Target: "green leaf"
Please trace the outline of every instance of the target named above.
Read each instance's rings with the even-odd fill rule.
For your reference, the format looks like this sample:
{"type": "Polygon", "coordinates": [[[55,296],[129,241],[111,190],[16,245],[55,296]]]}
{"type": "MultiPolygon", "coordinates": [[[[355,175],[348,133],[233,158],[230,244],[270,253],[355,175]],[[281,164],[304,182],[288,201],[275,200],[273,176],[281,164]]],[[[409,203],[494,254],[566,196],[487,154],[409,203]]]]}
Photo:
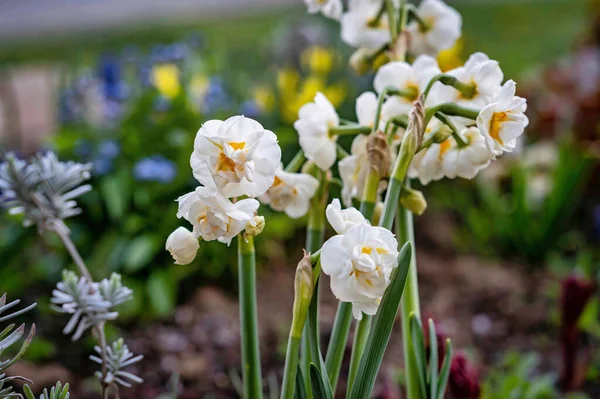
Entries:
{"type": "Polygon", "coordinates": [[[411,335],[413,342],[414,357],[418,368],[417,373],[418,373],[421,392],[427,392],[426,387],[426,383],[427,373],[425,360],[426,358],[422,325],[419,317],[414,314],[410,314],[411,335]]]}
{"type": "Polygon", "coordinates": [[[444,399],[446,389],[449,377],[451,364],[452,354],[452,347],[450,339],[447,339],[446,342],[445,356],[440,372],[438,380],[437,395],[437,399],[444,399]]]}
{"type": "Polygon", "coordinates": [[[124,266],[126,271],[130,273],[137,271],[148,265],[153,258],[157,251],[158,247],[155,240],[149,236],[145,235],[136,238],[129,244],[125,252],[124,266]]]}
{"type": "Polygon", "coordinates": [[[434,399],[437,397],[438,379],[438,353],[436,332],[435,325],[432,319],[428,319],[429,330],[430,352],[429,366],[429,370],[430,398],[434,399]]]}
{"type": "Polygon", "coordinates": [[[175,306],[176,283],[175,279],[171,278],[170,273],[166,270],[159,269],[152,272],[149,277],[147,283],[147,291],[151,307],[154,313],[159,316],[165,316],[171,313],[175,306]]]}
{"type": "Polygon", "coordinates": [[[378,310],[374,318],[363,356],[360,363],[356,378],[350,393],[349,398],[354,399],[369,399],[392,331],[393,325],[397,315],[409,268],[412,256],[412,247],[409,241],[402,248],[399,255],[398,267],[392,272],[390,285],[386,290],[383,296],[378,310]]]}
{"type": "Polygon", "coordinates": [[[296,376],[295,392],[294,397],[296,399],[307,399],[307,394],[305,388],[305,384],[304,379],[300,365],[299,363],[297,367],[298,368],[296,376]]]}
{"type": "Polygon", "coordinates": [[[36,399],[31,389],[28,384],[25,384],[23,388],[23,390],[25,394],[26,399],[36,399]]]}
{"type": "Polygon", "coordinates": [[[331,391],[324,383],[327,378],[322,375],[317,366],[312,362],[309,367],[310,371],[309,370],[310,376],[311,384],[313,395],[315,399],[333,399],[333,395],[331,391]]]}

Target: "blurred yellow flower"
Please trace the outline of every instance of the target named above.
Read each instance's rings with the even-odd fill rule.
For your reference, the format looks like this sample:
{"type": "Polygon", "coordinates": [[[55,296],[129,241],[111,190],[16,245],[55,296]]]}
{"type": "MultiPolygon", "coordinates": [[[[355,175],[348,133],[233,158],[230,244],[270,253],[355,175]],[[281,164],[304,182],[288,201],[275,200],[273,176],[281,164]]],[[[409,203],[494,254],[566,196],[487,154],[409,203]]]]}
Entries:
{"type": "Polygon", "coordinates": [[[255,88],[253,95],[254,102],[258,105],[263,112],[267,112],[272,111],[275,106],[275,102],[276,100],[274,94],[270,88],[264,85],[255,88]]]}
{"type": "Polygon", "coordinates": [[[439,64],[440,69],[444,72],[458,67],[463,65],[463,60],[461,56],[464,44],[462,38],[455,42],[454,46],[446,50],[441,51],[438,55],[437,59],[439,64]]]}
{"type": "Polygon", "coordinates": [[[294,93],[298,85],[300,78],[299,72],[292,68],[283,68],[278,71],[277,76],[277,87],[279,92],[282,93],[282,97],[286,97],[285,93],[286,94],[294,93]]]}
{"type": "Polygon", "coordinates": [[[334,53],[326,48],[318,46],[311,46],[304,50],[301,55],[301,61],[304,66],[307,66],[311,73],[326,75],[331,72],[333,64],[334,58],[334,53]]]}
{"type": "Polygon", "coordinates": [[[174,98],[180,93],[181,89],[180,75],[178,67],[173,64],[161,64],[153,66],[152,70],[152,81],[157,90],[164,96],[170,98],[174,98]]]}

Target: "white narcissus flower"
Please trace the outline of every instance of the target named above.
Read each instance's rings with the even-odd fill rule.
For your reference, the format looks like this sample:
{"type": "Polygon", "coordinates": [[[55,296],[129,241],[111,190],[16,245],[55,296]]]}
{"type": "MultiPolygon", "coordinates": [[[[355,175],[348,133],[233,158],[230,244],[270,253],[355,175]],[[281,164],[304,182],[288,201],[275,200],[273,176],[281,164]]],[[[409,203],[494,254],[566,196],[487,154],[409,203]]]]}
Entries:
{"type": "Polygon", "coordinates": [[[329,130],[339,126],[339,117],[333,106],[325,96],[321,93],[317,93],[313,102],[307,103],[301,107],[298,114],[299,118],[294,124],[294,128],[298,131],[300,145],[308,159],[314,162],[317,166],[323,170],[329,170],[336,160],[336,146],[337,136],[329,134],[329,130]]]}
{"type": "Polygon", "coordinates": [[[205,241],[218,240],[229,245],[235,236],[245,230],[247,224],[255,225],[254,216],[259,206],[259,202],[251,197],[233,203],[219,191],[206,187],[199,187],[193,192],[186,194],[178,199],[179,209],[177,217],[187,219],[193,226],[194,235],[202,237],[205,241]]]}
{"type": "Polygon", "coordinates": [[[298,218],[304,216],[308,211],[311,199],[314,195],[319,185],[319,181],[314,177],[309,174],[303,173],[293,173],[285,172],[280,165],[275,174],[274,183],[264,195],[260,197],[262,203],[269,204],[272,209],[285,212],[290,218],[298,218]]]}
{"type": "MultiPolygon", "coordinates": [[[[378,99],[376,94],[369,91],[361,94],[356,100],[355,110],[357,115],[358,123],[362,126],[367,126],[373,128],[374,124],[375,114],[377,109],[378,103],[378,99]]],[[[382,122],[380,114],[380,120],[378,124],[378,128],[382,128],[381,127],[382,122]]]]}
{"type": "Polygon", "coordinates": [[[264,129],[261,124],[251,119],[240,116],[234,116],[224,121],[216,120],[210,120],[203,124],[196,136],[190,163],[195,177],[203,186],[216,188],[228,197],[245,196],[254,197],[264,194],[273,182],[275,171],[281,160],[281,150],[277,142],[277,137],[273,132],[264,129]]]}
{"type": "Polygon", "coordinates": [[[468,179],[473,179],[479,171],[489,165],[494,156],[487,146],[483,137],[476,127],[470,127],[463,130],[460,134],[461,139],[465,142],[466,146],[462,147],[458,146],[455,140],[451,140],[451,148],[447,150],[444,158],[442,167],[445,176],[449,178],[461,177],[468,179]]]}
{"type": "Polygon", "coordinates": [[[446,5],[443,1],[437,0],[423,0],[416,11],[417,14],[426,26],[422,26],[418,21],[411,22],[407,28],[409,34],[410,52],[416,55],[426,54],[435,56],[441,51],[451,48],[461,36],[462,18],[460,14],[454,9],[446,5]]]}
{"type": "MultiPolygon", "coordinates": [[[[454,140],[451,136],[443,142],[439,143],[434,143],[429,147],[420,151],[414,156],[407,174],[411,178],[419,178],[421,184],[426,185],[430,182],[442,179],[444,177],[443,164],[444,158],[449,149],[455,144],[454,140]]],[[[434,134],[441,129],[450,129],[436,118],[432,118],[426,128],[426,135],[434,134]]]]}
{"type": "Polygon", "coordinates": [[[397,241],[390,231],[381,227],[374,227],[366,223],[360,223],[348,229],[344,234],[331,237],[322,247],[320,260],[323,273],[330,275],[332,292],[340,301],[356,303],[355,318],[360,319],[363,311],[373,315],[377,309],[377,301],[383,294],[388,285],[391,272],[397,265],[398,252],[397,247],[397,241]]]}
{"type": "Polygon", "coordinates": [[[487,105],[492,100],[493,100],[501,88],[503,79],[503,73],[497,61],[489,59],[487,55],[479,52],[471,55],[467,61],[463,66],[447,72],[448,74],[453,76],[463,83],[473,87],[473,95],[470,97],[466,97],[459,91],[454,92],[455,96],[452,101],[462,105],[479,107],[487,105]]]}
{"type": "Polygon", "coordinates": [[[327,17],[335,20],[339,20],[342,14],[343,10],[343,5],[341,0],[304,0],[304,1],[308,8],[308,13],[316,13],[320,12],[327,17]]]}
{"type": "Polygon", "coordinates": [[[169,235],[166,242],[166,249],[172,256],[176,264],[181,265],[186,265],[192,262],[195,258],[199,247],[199,243],[197,237],[190,231],[184,227],[179,227],[169,235]]]}
{"type": "Polygon", "coordinates": [[[337,234],[345,234],[347,230],[355,226],[355,225],[368,222],[360,212],[356,208],[352,207],[342,210],[340,202],[336,197],[326,208],[326,216],[329,223],[333,227],[337,234]]]}
{"type": "Polygon", "coordinates": [[[516,83],[510,79],[501,88],[495,101],[485,106],[480,112],[477,118],[477,125],[480,131],[483,135],[489,148],[497,155],[511,151],[517,146],[517,139],[523,132],[529,122],[527,117],[524,113],[527,108],[526,100],[515,95],[516,89],[516,83]]]}
{"type": "Polygon", "coordinates": [[[341,26],[341,38],[349,45],[358,48],[363,48],[371,50],[378,50],[391,40],[387,14],[383,13],[378,20],[374,20],[384,5],[382,0],[350,0],[347,12],[343,14],[340,20],[341,26]]]}
{"type": "MultiPolygon", "coordinates": [[[[378,71],[374,79],[374,86],[376,91],[380,93],[387,87],[393,87],[404,92],[411,93],[411,96],[391,96],[384,104],[382,111],[386,118],[408,114],[412,108],[412,104],[425,89],[432,78],[441,72],[436,60],[430,56],[424,55],[418,57],[412,65],[405,62],[396,61],[385,64],[378,71]]],[[[429,93],[425,105],[429,107],[448,100],[452,94],[453,89],[436,82],[429,93]]]]}

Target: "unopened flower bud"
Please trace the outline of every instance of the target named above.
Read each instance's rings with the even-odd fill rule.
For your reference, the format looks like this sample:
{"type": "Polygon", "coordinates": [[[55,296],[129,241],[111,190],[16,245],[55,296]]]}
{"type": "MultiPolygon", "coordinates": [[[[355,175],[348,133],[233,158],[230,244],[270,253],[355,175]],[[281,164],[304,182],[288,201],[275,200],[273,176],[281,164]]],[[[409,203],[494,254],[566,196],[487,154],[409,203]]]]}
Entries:
{"type": "Polygon", "coordinates": [[[349,60],[350,65],[357,75],[361,76],[369,72],[371,68],[371,54],[369,50],[363,48],[359,48],[352,54],[349,60]]]}
{"type": "Polygon", "coordinates": [[[417,215],[423,214],[427,207],[427,202],[424,196],[421,191],[406,187],[402,187],[400,201],[403,207],[407,209],[413,213],[417,215]]]}
{"type": "Polygon", "coordinates": [[[379,201],[378,201],[374,209],[372,220],[372,224],[375,226],[379,225],[381,215],[383,211],[384,206],[383,202],[379,201]]]}
{"type": "Polygon", "coordinates": [[[264,216],[255,215],[252,221],[248,222],[245,228],[245,234],[251,236],[257,236],[263,231],[265,224],[265,220],[264,216]]]}
{"type": "Polygon", "coordinates": [[[392,178],[401,181],[403,181],[415,153],[422,143],[424,131],[425,131],[425,110],[423,106],[423,99],[421,95],[417,101],[415,101],[412,109],[409,114],[409,122],[404,134],[401,145],[398,157],[392,173],[392,178]]]}
{"type": "Polygon", "coordinates": [[[433,133],[432,139],[433,143],[437,143],[437,144],[445,142],[451,135],[452,131],[448,126],[444,125],[438,129],[433,133]]]}
{"type": "Polygon", "coordinates": [[[291,327],[290,335],[299,339],[302,335],[302,332],[307,315],[313,292],[314,286],[312,265],[309,253],[304,252],[304,255],[302,259],[298,264],[296,271],[294,285],[295,294],[294,298],[292,326],[291,327]]]}
{"type": "Polygon", "coordinates": [[[389,173],[391,160],[389,146],[386,136],[382,132],[378,131],[368,137],[367,146],[368,162],[370,166],[378,171],[380,178],[386,177],[389,173]]]}
{"type": "Polygon", "coordinates": [[[191,231],[183,227],[179,227],[168,236],[166,243],[166,250],[170,252],[171,255],[174,259],[176,264],[183,265],[189,264],[195,259],[199,245],[198,240],[191,231]]]}
{"type": "Polygon", "coordinates": [[[452,359],[449,378],[449,391],[455,398],[474,399],[479,398],[481,389],[477,370],[471,365],[467,357],[463,353],[459,352],[454,355],[452,359]]]}

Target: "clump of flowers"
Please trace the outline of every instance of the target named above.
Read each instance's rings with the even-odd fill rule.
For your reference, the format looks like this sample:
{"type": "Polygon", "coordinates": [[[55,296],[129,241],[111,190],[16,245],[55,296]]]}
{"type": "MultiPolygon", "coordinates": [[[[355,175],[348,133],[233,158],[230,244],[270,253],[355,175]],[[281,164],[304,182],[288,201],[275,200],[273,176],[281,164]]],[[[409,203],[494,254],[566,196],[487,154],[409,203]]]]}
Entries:
{"type": "Polygon", "coordinates": [[[281,153],[274,134],[255,121],[237,115],[224,121],[208,121],[198,131],[191,159],[192,173],[202,186],[179,198],[178,217],[188,220],[194,231],[178,229],[167,239],[167,247],[179,264],[192,259],[199,245],[192,237],[229,243],[237,236],[239,259],[241,322],[244,397],[262,398],[262,389],[257,329],[253,236],[262,230],[265,220],[257,215],[259,204],[254,198],[295,218],[308,214],[306,253],[298,265],[295,286],[296,290],[281,397],[290,398],[312,391],[315,397],[334,397],[352,318],[357,319],[347,389],[349,398],[369,398],[397,313],[400,309],[404,342],[407,398],[443,398],[449,375],[468,374],[463,357],[452,357],[450,342],[438,353],[434,322],[429,320],[430,355],[425,354],[420,316],[416,267],[412,251],[414,240],[412,213],[422,214],[427,206],[424,194],[410,187],[411,178],[425,184],[445,178],[473,178],[504,152],[513,151],[527,124],[526,100],[515,95],[516,83],[506,80],[498,62],[481,53],[472,54],[465,64],[443,73],[435,58],[439,52],[453,47],[460,38],[462,20],[458,12],[439,0],[424,0],[416,7],[403,0],[350,0],[345,8],[342,1],[306,1],[309,13],[321,13],[340,22],[342,40],[357,49],[349,63],[358,72],[375,71],[373,90],[361,94],[356,101],[356,122],[341,118],[328,95],[318,92],[299,108],[295,127],[301,149],[287,166],[280,166],[281,153]],[[321,353],[319,341],[319,289],[321,273],[329,275],[331,291],[340,302],[326,356],[321,353]],[[342,184],[343,209],[339,198],[330,198],[330,186],[342,184]],[[355,135],[350,153],[340,145],[340,136],[355,135]],[[323,242],[326,218],[337,234],[323,242]],[[299,360],[301,338],[307,346],[299,360]],[[341,180],[332,178],[336,164],[341,180]]]}

